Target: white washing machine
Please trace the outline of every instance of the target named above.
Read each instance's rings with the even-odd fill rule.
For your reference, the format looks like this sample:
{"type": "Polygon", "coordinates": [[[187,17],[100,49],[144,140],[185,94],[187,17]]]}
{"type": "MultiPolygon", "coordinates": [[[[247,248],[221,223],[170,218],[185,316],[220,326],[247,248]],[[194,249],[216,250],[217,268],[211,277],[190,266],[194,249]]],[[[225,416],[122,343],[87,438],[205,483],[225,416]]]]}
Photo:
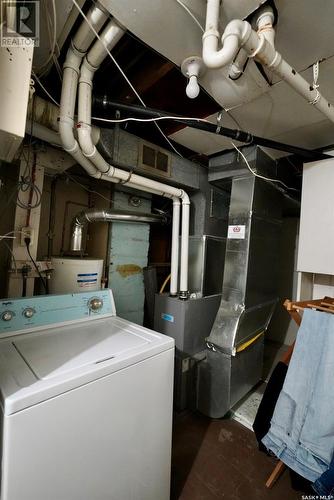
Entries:
{"type": "Polygon", "coordinates": [[[169,500],[170,483],[174,340],[117,317],[111,290],[101,290],[91,295],[87,293],[0,300],[0,338],[1,500],[169,500]]]}

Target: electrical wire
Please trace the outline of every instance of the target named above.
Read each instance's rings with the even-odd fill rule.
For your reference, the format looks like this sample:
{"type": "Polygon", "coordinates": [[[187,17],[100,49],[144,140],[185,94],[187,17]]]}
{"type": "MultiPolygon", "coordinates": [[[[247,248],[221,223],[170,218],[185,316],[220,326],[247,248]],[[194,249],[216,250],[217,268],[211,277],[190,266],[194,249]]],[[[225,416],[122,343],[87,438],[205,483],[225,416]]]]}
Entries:
{"type": "Polygon", "coordinates": [[[10,236],[15,234],[17,234],[16,233],[25,235],[26,237],[30,237],[30,235],[21,230],[14,230],[2,235],[0,235],[0,241],[7,238],[8,237],[10,237],[10,239],[16,239],[16,236],[12,237],[10,236]]]}
{"type": "MultiPolygon", "coordinates": [[[[192,117],[175,116],[171,115],[172,116],[165,116],[153,118],[144,118],[130,117],[122,119],[109,119],[97,117],[92,116],[92,119],[98,121],[114,123],[121,123],[133,121],[142,122],[152,122],[164,120],[179,120],[180,118],[183,120],[198,122],[213,124],[213,122],[204,118],[192,117]]],[[[241,129],[240,125],[234,117],[226,110],[224,110],[234,121],[239,129],[241,129]]]]}
{"type": "Polygon", "coordinates": [[[190,16],[197,25],[201,30],[204,34],[204,32],[205,31],[202,25],[198,19],[184,3],[180,0],[176,0],[176,1],[190,16]]]}
{"type": "Polygon", "coordinates": [[[41,82],[39,78],[33,70],[32,73],[33,76],[36,80],[42,89],[54,104],[59,107],[60,105],[52,96],[47,90],[41,82]]]}
{"type": "Polygon", "coordinates": [[[18,272],[18,269],[16,259],[12,250],[6,241],[3,241],[3,243],[6,247],[10,253],[12,258],[15,270],[15,274],[19,273],[18,272]]]}
{"type": "Polygon", "coordinates": [[[136,122],[154,122],[164,120],[179,120],[180,118],[183,120],[191,121],[208,123],[213,124],[210,121],[202,118],[192,117],[184,117],[176,116],[170,115],[172,116],[164,116],[153,118],[141,118],[131,117],[120,119],[109,119],[94,117],[91,118],[98,121],[100,121],[114,123],[121,123],[133,121],[136,122]]]}
{"type": "Polygon", "coordinates": [[[249,170],[254,176],[262,179],[266,181],[275,183],[280,184],[286,188],[286,189],[299,192],[299,190],[288,186],[283,182],[277,179],[266,177],[262,175],[259,174],[252,169],[247,159],[241,150],[232,142],[231,143],[232,145],[242,157],[246,165],[249,170]]]}
{"type": "Polygon", "coordinates": [[[42,282],[45,292],[48,293],[48,288],[46,282],[41,274],[40,270],[39,270],[37,265],[31,254],[29,247],[30,242],[30,238],[28,237],[24,239],[26,246],[27,252],[32,263],[42,282]]]}
{"type": "Polygon", "coordinates": [[[106,201],[110,204],[111,203],[115,203],[110,199],[109,199],[98,192],[89,188],[78,181],[65,171],[63,172],[71,181],[80,186],[86,191],[91,194],[94,194],[98,196],[106,201]]]}
{"type": "Polygon", "coordinates": [[[34,116],[32,116],[31,125],[29,147],[28,152],[28,156],[26,159],[23,148],[21,153],[26,161],[26,165],[25,170],[20,180],[17,185],[17,194],[16,205],[23,209],[27,210],[31,210],[36,208],[40,206],[42,198],[42,194],[40,189],[34,182],[30,168],[30,161],[31,143],[33,135],[33,130],[34,116]],[[21,200],[19,196],[20,192],[24,193],[28,191],[32,192],[31,193],[30,198],[31,202],[27,203],[21,200]]]}
{"type": "Polygon", "coordinates": [[[42,199],[42,195],[41,191],[37,185],[33,182],[30,176],[22,176],[20,181],[18,182],[17,189],[18,193],[16,203],[16,205],[23,209],[30,210],[37,208],[40,206],[42,199]],[[32,198],[30,203],[25,202],[20,199],[19,194],[20,192],[24,193],[28,191],[32,191],[32,198]],[[35,197],[35,200],[32,199],[35,197]]]}
{"type": "MultiPolygon", "coordinates": [[[[93,32],[97,38],[102,44],[105,50],[111,59],[126,81],[136,96],[144,107],[147,107],[145,103],[129,79],[125,73],[112,54],[102,41],[102,40],[98,33],[92,25],[77,2],[76,0],[71,0],[87,23],[90,28],[93,32]]],[[[174,151],[177,154],[182,157],[181,153],[177,150],[162,130],[157,123],[155,124],[158,129],[169,145],[174,151]]]]}

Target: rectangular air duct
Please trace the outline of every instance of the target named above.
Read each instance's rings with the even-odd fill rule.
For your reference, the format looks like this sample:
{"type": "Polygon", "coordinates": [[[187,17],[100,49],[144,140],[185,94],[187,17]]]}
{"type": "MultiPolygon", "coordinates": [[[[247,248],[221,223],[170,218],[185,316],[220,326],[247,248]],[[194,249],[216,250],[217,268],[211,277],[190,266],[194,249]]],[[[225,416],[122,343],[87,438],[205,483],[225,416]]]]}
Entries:
{"type": "Polygon", "coordinates": [[[266,330],[277,302],[278,246],[280,236],[282,196],[270,183],[250,175],[232,178],[231,200],[229,214],[229,226],[225,258],[225,265],[221,303],[210,334],[207,339],[206,360],[199,364],[198,391],[198,410],[216,419],[221,417],[261,379],[262,371],[263,334],[266,330]]]}

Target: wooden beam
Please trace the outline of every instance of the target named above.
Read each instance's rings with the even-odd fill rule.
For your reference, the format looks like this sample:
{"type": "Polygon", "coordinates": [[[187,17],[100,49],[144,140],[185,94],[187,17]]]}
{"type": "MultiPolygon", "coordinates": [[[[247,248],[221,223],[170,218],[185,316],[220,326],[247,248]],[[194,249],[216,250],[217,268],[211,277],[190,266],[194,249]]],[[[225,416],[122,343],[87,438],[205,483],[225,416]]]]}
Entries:
{"type": "MultiPolygon", "coordinates": [[[[155,85],[174,68],[173,62],[165,61],[164,62],[158,61],[154,61],[154,63],[148,67],[143,67],[132,79],[132,83],[140,95],[143,95],[155,85]]],[[[128,86],[119,96],[120,100],[125,99],[129,103],[134,102],[137,98],[128,86]]]]}

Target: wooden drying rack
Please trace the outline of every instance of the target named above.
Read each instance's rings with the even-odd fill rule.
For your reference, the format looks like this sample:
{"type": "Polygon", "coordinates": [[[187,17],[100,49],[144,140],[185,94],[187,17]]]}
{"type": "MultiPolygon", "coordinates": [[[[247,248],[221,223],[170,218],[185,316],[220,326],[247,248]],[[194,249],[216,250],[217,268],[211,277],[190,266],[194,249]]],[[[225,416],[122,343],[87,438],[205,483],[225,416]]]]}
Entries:
{"type": "MultiPolygon", "coordinates": [[[[329,313],[334,314],[334,298],[328,297],[327,296],[322,299],[303,301],[296,302],[286,299],[283,305],[297,324],[299,326],[300,326],[302,319],[300,312],[307,308],[320,311],[329,313]]],[[[281,475],[284,471],[286,467],[284,463],[280,459],[277,464],[268,479],[266,483],[266,488],[272,488],[281,475]]],[[[288,365],[290,361],[293,352],[295,341],[284,354],[280,361],[288,365]]]]}

